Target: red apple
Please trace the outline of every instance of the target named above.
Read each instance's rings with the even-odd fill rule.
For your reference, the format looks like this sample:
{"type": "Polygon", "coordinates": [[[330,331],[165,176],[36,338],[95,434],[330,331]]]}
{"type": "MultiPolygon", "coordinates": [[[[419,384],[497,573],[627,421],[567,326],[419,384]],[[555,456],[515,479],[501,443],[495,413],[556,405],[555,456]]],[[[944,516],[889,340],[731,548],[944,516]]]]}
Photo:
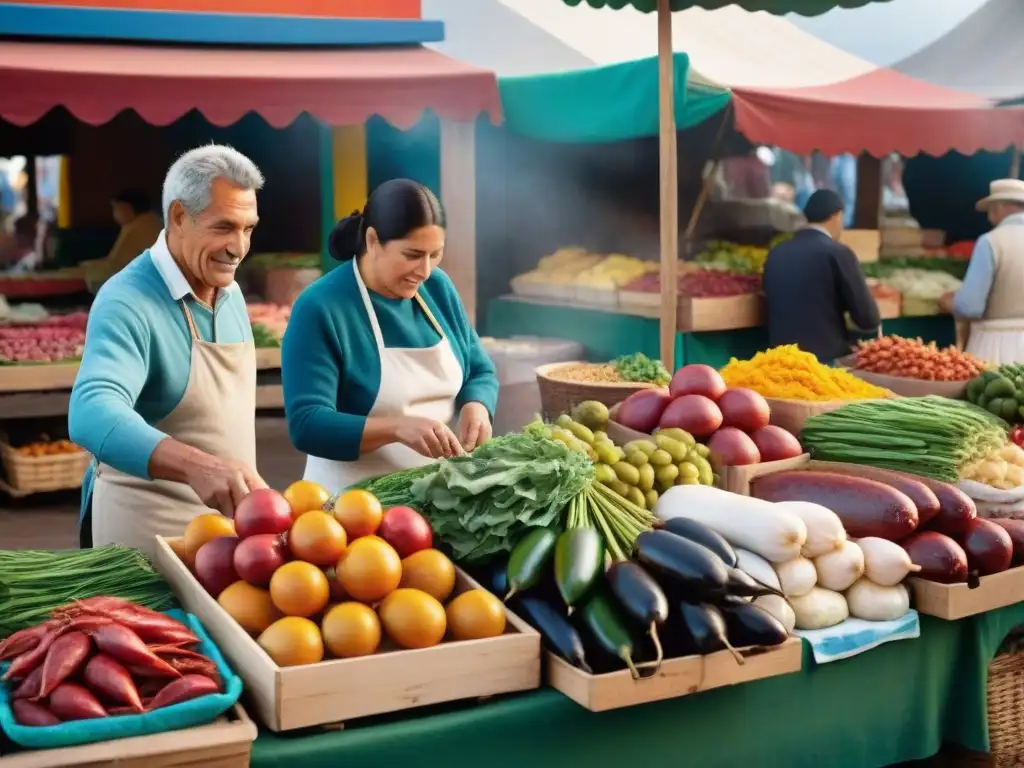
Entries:
{"type": "Polygon", "coordinates": [[[198,551],[195,558],[195,572],[199,581],[208,592],[216,599],[225,588],[240,580],[233,563],[234,553],[241,540],[236,537],[221,537],[210,541],[203,545],[198,551]]]}
{"type": "Polygon", "coordinates": [[[274,534],[257,534],[241,541],[234,553],[233,564],[238,577],[255,586],[267,587],[274,572],[287,561],[286,551],[282,537],[274,534]]]}
{"type": "Polygon", "coordinates": [[[409,507],[399,506],[386,511],[376,534],[383,539],[395,549],[402,559],[418,551],[433,547],[433,532],[427,520],[415,510],[409,507]]]}
{"type": "Polygon", "coordinates": [[[291,507],[283,495],[272,489],[257,489],[246,495],[235,509],[234,519],[236,534],[242,539],[261,534],[271,534],[278,535],[286,533],[290,528],[293,521],[291,507]]]}

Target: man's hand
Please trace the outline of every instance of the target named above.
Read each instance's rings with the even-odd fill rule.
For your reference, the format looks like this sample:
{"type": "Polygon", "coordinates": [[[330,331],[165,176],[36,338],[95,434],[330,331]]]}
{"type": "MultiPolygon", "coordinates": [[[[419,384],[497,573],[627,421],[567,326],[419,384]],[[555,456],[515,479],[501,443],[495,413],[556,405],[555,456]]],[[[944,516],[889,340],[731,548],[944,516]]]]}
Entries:
{"type": "Polygon", "coordinates": [[[492,428],[489,411],[480,402],[469,402],[461,409],[458,427],[458,439],[465,451],[470,452],[490,439],[492,435],[492,428]]]}
{"type": "Polygon", "coordinates": [[[447,425],[439,421],[421,417],[403,417],[395,420],[394,430],[394,441],[405,445],[423,456],[434,459],[449,458],[464,454],[463,449],[455,435],[447,425]]]}
{"type": "Polygon", "coordinates": [[[954,314],[953,307],[953,303],[955,296],[955,292],[947,292],[940,297],[938,302],[940,310],[945,313],[950,315],[954,314]]]}
{"type": "Polygon", "coordinates": [[[185,472],[185,482],[195,491],[201,502],[212,509],[217,510],[226,517],[233,517],[235,509],[244,497],[251,491],[268,487],[256,471],[243,462],[205,455],[205,460],[188,462],[185,472]]]}

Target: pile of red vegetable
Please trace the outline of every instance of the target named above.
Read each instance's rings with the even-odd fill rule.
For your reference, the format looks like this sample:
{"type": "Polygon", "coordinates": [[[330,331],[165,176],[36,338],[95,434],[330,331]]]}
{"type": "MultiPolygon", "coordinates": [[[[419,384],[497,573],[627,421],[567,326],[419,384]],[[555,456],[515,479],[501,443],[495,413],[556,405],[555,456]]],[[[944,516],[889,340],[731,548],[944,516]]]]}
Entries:
{"type": "Polygon", "coordinates": [[[0,327],[0,363],[55,362],[80,358],[85,340],[86,313],[80,312],[62,316],[54,316],[40,323],[24,326],[0,327]]]}
{"type": "MultiPolygon", "coordinates": [[[[760,275],[750,275],[720,270],[700,269],[680,275],[678,279],[678,293],[683,296],[698,298],[706,298],[727,297],[759,293],[762,287],[760,275]]],[[[655,293],[660,292],[660,276],[655,273],[647,273],[627,285],[626,290],[631,291],[655,293]]]]}
{"type": "Polygon", "coordinates": [[[50,726],[61,722],[142,713],[221,691],[221,682],[214,662],[194,649],[200,640],[187,626],[169,616],[115,597],[94,597],[53,610],[51,620],[15,633],[0,643],[0,661],[11,661],[2,679],[12,686],[11,705],[16,722],[26,726],[50,726]]]}
{"type": "Polygon", "coordinates": [[[822,471],[789,471],[757,478],[751,485],[751,496],[773,502],[809,502],[822,505],[837,514],[850,538],[876,537],[898,542],[907,551],[913,564],[921,568],[917,575],[921,578],[948,584],[966,582],[972,576],[983,576],[1004,571],[1012,565],[1024,563],[1024,521],[978,519],[975,503],[958,488],[936,480],[862,465],[853,465],[822,471]]]}
{"type": "Polygon", "coordinates": [[[753,390],[742,388],[728,388],[721,376],[715,369],[705,365],[693,364],[680,368],[673,377],[667,393],[662,390],[643,390],[635,393],[620,404],[614,420],[625,427],[648,434],[658,429],[677,428],[708,444],[713,464],[717,466],[739,466],[796,457],[802,453],[801,445],[792,434],[780,427],[769,425],[770,409],[765,398],[753,390]]]}
{"type": "Polygon", "coordinates": [[[941,349],[933,342],[925,344],[921,338],[909,339],[894,335],[868,341],[861,341],[856,352],[856,368],[873,373],[930,381],[966,381],[980,375],[984,369],[983,362],[951,345],[941,349]]]}

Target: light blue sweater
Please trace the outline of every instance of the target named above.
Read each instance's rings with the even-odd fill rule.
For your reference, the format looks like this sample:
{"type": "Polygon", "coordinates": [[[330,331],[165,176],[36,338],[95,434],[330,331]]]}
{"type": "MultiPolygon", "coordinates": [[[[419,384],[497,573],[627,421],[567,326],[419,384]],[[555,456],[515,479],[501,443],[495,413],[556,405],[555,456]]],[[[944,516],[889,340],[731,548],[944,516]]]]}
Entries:
{"type": "MultiPolygon", "coordinates": [[[[286,413],[291,440],[297,449],[313,456],[340,461],[356,461],[367,417],[380,388],[380,362],[376,343],[356,279],[352,260],[337,267],[302,292],[292,309],[282,347],[282,374],[286,413]]],[[[468,402],[481,402],[493,416],[497,404],[498,384],[494,366],[469,322],[453,283],[440,269],[434,269],[419,292],[445,334],[463,370],[463,384],[456,401],[457,408],[468,402]]],[[[369,292],[380,325],[385,347],[425,348],[440,341],[437,333],[414,299],[394,300],[369,292]]],[[[417,382],[407,382],[413,390],[417,382]]]]}
{"type": "MultiPolygon", "coordinates": [[[[178,296],[188,289],[182,275],[163,249],[162,271],[153,250],[144,252],[102,286],[90,311],[83,360],[72,392],[69,411],[69,438],[93,454],[98,460],[128,474],[148,479],[148,464],[154,448],[166,435],[154,426],[174,410],[183,397],[190,376],[191,338],[178,296]]],[[[226,343],[245,341],[253,338],[242,292],[236,286],[218,293],[215,312],[188,293],[185,297],[202,340],[211,342],[216,321],[216,341],[226,343]]],[[[91,494],[91,475],[83,486],[83,501],[91,494]]]]}

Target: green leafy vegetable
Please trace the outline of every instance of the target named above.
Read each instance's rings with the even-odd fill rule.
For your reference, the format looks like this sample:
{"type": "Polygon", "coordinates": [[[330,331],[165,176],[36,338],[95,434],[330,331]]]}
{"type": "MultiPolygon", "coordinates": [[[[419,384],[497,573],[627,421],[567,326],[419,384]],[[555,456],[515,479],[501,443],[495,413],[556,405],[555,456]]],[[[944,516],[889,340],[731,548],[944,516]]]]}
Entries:
{"type": "Polygon", "coordinates": [[[280,339],[263,324],[258,322],[251,324],[254,344],[257,348],[277,348],[281,346],[280,339]]]}
{"type": "Polygon", "coordinates": [[[642,353],[633,353],[635,354],[621,356],[615,360],[614,364],[616,371],[623,381],[638,382],[646,382],[664,385],[669,383],[671,377],[660,360],[651,359],[642,353]]]}
{"type": "Polygon", "coordinates": [[[524,432],[495,438],[468,455],[362,482],[356,486],[375,494],[385,507],[403,504],[411,505],[425,515],[440,540],[450,548],[455,560],[468,564],[480,563],[499,553],[508,551],[527,530],[537,527],[561,527],[562,514],[570,500],[589,485],[595,470],[587,457],[543,436],[543,425],[530,425],[524,432]]]}

